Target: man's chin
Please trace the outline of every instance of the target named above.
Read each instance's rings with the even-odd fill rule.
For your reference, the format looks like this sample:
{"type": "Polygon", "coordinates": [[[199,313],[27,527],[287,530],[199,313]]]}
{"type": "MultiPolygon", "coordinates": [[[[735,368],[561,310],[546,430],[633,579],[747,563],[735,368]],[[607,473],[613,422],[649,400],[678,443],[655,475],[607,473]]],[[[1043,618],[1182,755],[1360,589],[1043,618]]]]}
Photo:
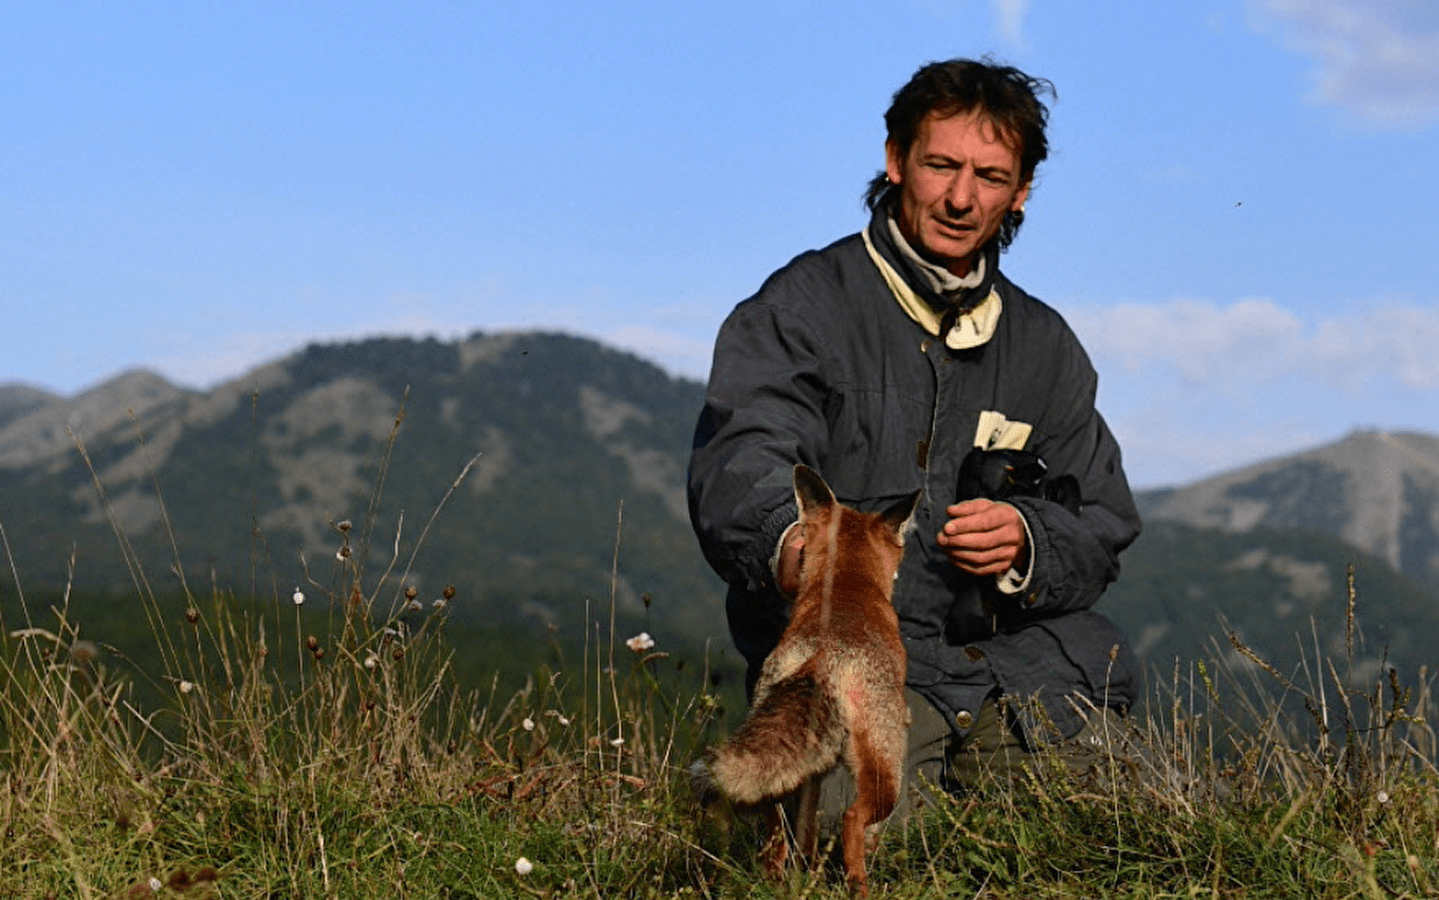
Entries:
{"type": "Polygon", "coordinates": [[[930,235],[923,245],[922,254],[926,259],[955,273],[967,272],[973,260],[978,254],[978,246],[972,238],[958,239],[937,235],[930,235]]]}

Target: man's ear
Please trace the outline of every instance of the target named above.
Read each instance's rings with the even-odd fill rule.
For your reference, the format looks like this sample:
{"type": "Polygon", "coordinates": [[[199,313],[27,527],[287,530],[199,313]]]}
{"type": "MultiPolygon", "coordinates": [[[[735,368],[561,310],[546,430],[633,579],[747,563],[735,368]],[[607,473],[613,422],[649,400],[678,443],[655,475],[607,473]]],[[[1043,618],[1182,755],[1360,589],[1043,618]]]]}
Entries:
{"type": "Polygon", "coordinates": [[[1010,206],[1011,211],[1016,212],[1022,212],[1028,197],[1032,183],[1032,177],[1023,182],[1016,192],[1015,196],[1010,206]]]}
{"type": "Polygon", "coordinates": [[[901,184],[903,174],[903,157],[898,146],[892,141],[887,141],[885,145],[886,157],[886,173],[889,180],[892,184],[901,184]]]}

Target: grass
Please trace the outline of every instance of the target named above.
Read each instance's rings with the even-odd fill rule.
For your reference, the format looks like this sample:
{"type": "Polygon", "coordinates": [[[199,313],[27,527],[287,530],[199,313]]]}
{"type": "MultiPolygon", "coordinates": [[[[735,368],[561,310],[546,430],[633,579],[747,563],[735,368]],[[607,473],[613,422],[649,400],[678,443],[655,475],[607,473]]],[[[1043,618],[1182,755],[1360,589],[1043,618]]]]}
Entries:
{"type": "MultiPolygon", "coordinates": [[[[840,897],[845,889],[835,867],[772,884],[757,875],[755,825],[695,809],[683,771],[695,752],[717,737],[716,699],[678,676],[663,652],[632,652],[611,636],[589,648],[580,672],[539,672],[518,693],[464,692],[453,682],[437,610],[405,632],[361,591],[335,600],[332,629],[310,641],[303,618],[288,626],[283,606],[261,615],[219,595],[174,623],[157,620],[154,653],[167,695],[148,708],[135,704],[135,684],[106,662],[114,653],[87,640],[64,609],[6,632],[0,693],[0,897],[27,897],[840,897]]],[[[1241,664],[1174,673],[1137,723],[1132,752],[1091,774],[1040,764],[1019,784],[996,786],[942,804],[908,826],[887,831],[872,863],[875,892],[891,897],[1424,897],[1439,892],[1439,815],[1426,682],[1409,689],[1389,670],[1361,691],[1328,664],[1305,685],[1235,646],[1241,664]]]]}
{"type": "MultiPolygon", "coordinates": [[[[21,603],[21,620],[0,623],[0,897],[159,898],[843,897],[843,874],[833,865],[766,882],[755,863],[760,831],[753,819],[695,808],[684,769],[725,727],[700,665],[683,669],[660,648],[629,649],[613,626],[598,629],[573,669],[536,672],[519,691],[459,685],[452,668],[443,604],[421,608],[388,569],[369,585],[354,554],[341,554],[334,584],[253,604],[214,589],[175,614],[137,578],[136,611],[150,622],[151,647],[130,655],[91,640],[65,603],[39,614],[21,603]]],[[[1116,755],[1087,773],[1039,761],[1022,780],[947,800],[904,826],[888,828],[870,862],[874,894],[898,898],[1382,898],[1439,896],[1439,805],[1429,676],[1422,669],[1411,684],[1394,670],[1353,671],[1348,660],[1309,659],[1297,672],[1280,672],[1232,637],[1209,662],[1184,663],[1159,679],[1116,755]]],[[[337,524],[343,548],[353,533],[337,524]]]]}

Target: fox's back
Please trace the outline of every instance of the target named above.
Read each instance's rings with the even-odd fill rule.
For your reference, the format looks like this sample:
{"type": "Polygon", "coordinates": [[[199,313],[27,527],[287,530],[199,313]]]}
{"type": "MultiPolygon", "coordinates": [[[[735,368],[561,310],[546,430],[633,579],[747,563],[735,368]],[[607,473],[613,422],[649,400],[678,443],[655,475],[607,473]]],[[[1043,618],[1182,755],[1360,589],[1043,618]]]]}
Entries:
{"type": "Polygon", "coordinates": [[[876,514],[866,514],[835,504],[812,515],[804,524],[804,552],[800,590],[792,608],[790,624],[774,654],[779,678],[812,660],[817,674],[824,673],[836,681],[855,677],[891,683],[897,690],[903,685],[905,658],[897,618],[891,602],[894,575],[902,553],[902,538],[876,514]]]}

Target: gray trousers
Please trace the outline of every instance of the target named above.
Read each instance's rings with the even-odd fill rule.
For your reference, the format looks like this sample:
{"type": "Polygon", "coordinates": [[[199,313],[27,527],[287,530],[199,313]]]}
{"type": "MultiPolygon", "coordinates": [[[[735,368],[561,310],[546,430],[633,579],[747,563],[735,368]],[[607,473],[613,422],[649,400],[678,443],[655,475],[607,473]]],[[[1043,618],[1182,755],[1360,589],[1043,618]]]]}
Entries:
{"type": "MultiPolygon", "coordinates": [[[[897,805],[888,822],[901,823],[919,809],[934,802],[936,792],[957,793],[989,783],[1004,783],[1021,774],[1026,763],[1032,766],[1040,754],[1059,761],[1079,775],[1107,760],[1130,756],[1132,728],[1113,709],[1094,710],[1084,728],[1071,739],[1030,751],[999,701],[985,700],[963,740],[956,738],[946,719],[928,700],[908,688],[905,693],[911,719],[904,779],[897,805]]],[[[817,802],[821,831],[832,832],[855,797],[854,781],[849,771],[841,764],[822,778],[817,802]]]]}

